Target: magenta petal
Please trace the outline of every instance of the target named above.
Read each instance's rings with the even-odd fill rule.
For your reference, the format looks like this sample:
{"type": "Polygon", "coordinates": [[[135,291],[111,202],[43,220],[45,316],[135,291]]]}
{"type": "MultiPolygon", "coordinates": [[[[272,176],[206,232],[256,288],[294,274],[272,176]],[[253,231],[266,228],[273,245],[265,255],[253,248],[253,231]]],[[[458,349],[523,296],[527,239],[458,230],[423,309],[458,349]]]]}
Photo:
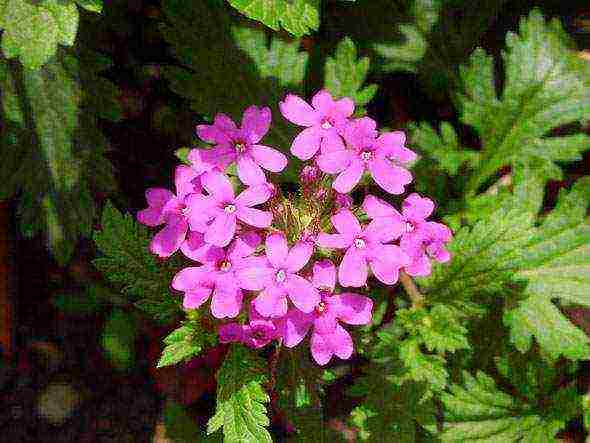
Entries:
{"type": "Polygon", "coordinates": [[[272,219],[273,217],[271,212],[259,210],[258,209],[246,207],[239,207],[238,208],[235,214],[240,221],[250,226],[261,228],[269,227],[272,223],[272,219]]]}
{"type": "Polygon", "coordinates": [[[166,203],[166,202],[174,197],[173,193],[167,189],[161,188],[148,188],[145,193],[145,196],[149,206],[163,207],[166,203]]]}
{"type": "Polygon", "coordinates": [[[344,360],[350,358],[353,352],[353,342],[351,337],[347,331],[340,325],[337,326],[334,332],[327,337],[331,345],[333,351],[335,355],[344,360]]]}
{"type": "Polygon", "coordinates": [[[146,199],[148,203],[148,208],[138,212],[137,217],[138,221],[143,224],[149,226],[157,226],[164,223],[164,219],[163,208],[169,200],[174,199],[174,194],[169,190],[161,188],[148,188],[145,193],[146,199]]]}
{"type": "Polygon", "coordinates": [[[211,170],[215,167],[222,171],[228,166],[236,160],[237,156],[235,148],[232,146],[223,146],[219,145],[211,149],[201,151],[201,158],[205,165],[213,165],[207,171],[211,170]]]}
{"type": "Polygon", "coordinates": [[[205,241],[216,246],[223,247],[227,246],[234,237],[236,228],[236,214],[231,214],[221,210],[209,226],[204,237],[205,241]]]}
{"type": "Polygon", "coordinates": [[[308,280],[295,274],[289,274],[285,284],[285,288],[291,301],[292,301],[296,308],[305,313],[311,313],[320,301],[320,297],[319,293],[308,280]]]}
{"type": "Polygon", "coordinates": [[[183,201],[181,200],[187,195],[196,191],[195,186],[191,181],[197,177],[197,175],[190,166],[180,165],[176,167],[175,174],[175,180],[176,194],[179,200],[183,201]]]}
{"type": "Polygon", "coordinates": [[[259,108],[253,105],[246,109],[243,115],[241,128],[242,132],[246,134],[250,143],[258,143],[268,131],[271,123],[271,112],[269,107],[259,108]]]}
{"type": "Polygon", "coordinates": [[[258,165],[267,170],[273,172],[281,172],[287,165],[288,161],[286,156],[274,148],[262,145],[252,145],[249,150],[250,154],[254,159],[258,165]]]}
{"type": "Polygon", "coordinates": [[[386,132],[381,134],[377,139],[377,145],[385,148],[398,147],[403,147],[406,140],[406,136],[404,132],[400,131],[395,131],[391,132],[386,132]]]}
{"type": "Polygon", "coordinates": [[[295,273],[302,269],[306,265],[310,258],[313,253],[314,248],[312,242],[298,242],[291,248],[286,259],[285,264],[286,269],[288,272],[295,273]]]}
{"type": "Polygon", "coordinates": [[[364,231],[364,238],[371,242],[387,243],[397,239],[405,232],[406,228],[405,222],[400,219],[396,219],[392,217],[381,217],[371,221],[364,231]]]}
{"type": "Polygon", "coordinates": [[[405,252],[403,252],[401,248],[395,245],[381,245],[378,251],[375,251],[374,255],[369,261],[371,269],[376,278],[385,284],[391,285],[397,282],[400,268],[407,265],[409,262],[409,258],[405,252]]]}
{"type": "Polygon", "coordinates": [[[324,259],[315,263],[313,267],[313,284],[317,289],[324,290],[331,292],[334,290],[336,282],[336,269],[333,263],[329,259],[324,259]]]}
{"type": "Polygon", "coordinates": [[[302,126],[311,126],[318,122],[317,113],[308,103],[296,95],[288,94],[283,102],[279,102],[279,109],[284,118],[297,125],[302,126]]]}
{"type": "Polygon", "coordinates": [[[192,194],[186,197],[185,202],[188,211],[187,215],[191,231],[204,232],[208,229],[208,224],[212,219],[219,212],[218,203],[213,197],[200,194],[192,194]]]}
{"type": "Polygon", "coordinates": [[[345,118],[349,117],[354,113],[355,105],[353,100],[349,98],[345,97],[340,99],[335,102],[334,107],[340,116],[345,118]]]}
{"type": "Polygon", "coordinates": [[[187,291],[196,287],[202,286],[209,281],[209,275],[211,272],[211,268],[207,266],[199,266],[197,267],[187,267],[176,273],[172,280],[171,287],[176,290],[181,291],[187,291]]]}
{"type": "Polygon", "coordinates": [[[350,246],[347,250],[340,265],[338,275],[340,283],[343,287],[360,287],[366,284],[368,272],[365,256],[354,246],[350,246]]]}
{"type": "Polygon", "coordinates": [[[313,333],[311,337],[310,343],[310,347],[313,359],[320,365],[324,365],[328,363],[331,359],[334,353],[330,344],[326,337],[317,333],[313,333]]]}
{"type": "Polygon", "coordinates": [[[195,309],[199,308],[202,304],[206,302],[210,295],[213,289],[206,287],[197,287],[185,292],[183,300],[183,307],[186,309],[195,309]]]}
{"type": "Polygon", "coordinates": [[[197,126],[197,134],[200,139],[208,143],[223,144],[228,145],[231,141],[230,134],[227,133],[214,125],[203,124],[197,126]]]}
{"type": "Polygon", "coordinates": [[[238,342],[242,340],[243,336],[243,329],[241,324],[235,323],[229,323],[220,326],[218,330],[219,342],[224,343],[238,342]]]}
{"type": "Polygon", "coordinates": [[[341,249],[346,248],[351,245],[353,239],[352,237],[340,234],[331,234],[321,233],[317,236],[316,243],[321,247],[328,248],[341,249]]]}
{"type": "Polygon", "coordinates": [[[246,231],[237,236],[233,243],[230,246],[227,254],[231,262],[238,261],[243,258],[251,255],[255,252],[256,248],[260,245],[262,240],[260,236],[256,233],[252,231],[246,231]]]}
{"type": "Polygon", "coordinates": [[[280,234],[271,234],[267,236],[265,243],[266,251],[266,255],[270,263],[277,269],[283,267],[287,258],[289,252],[288,247],[287,241],[284,235],[280,234]]]}
{"type": "Polygon", "coordinates": [[[360,180],[365,169],[365,165],[361,160],[357,159],[353,159],[349,165],[344,171],[339,174],[333,183],[332,187],[337,191],[344,194],[349,192],[357,185],[360,180]]]}
{"type": "Polygon", "coordinates": [[[323,335],[333,333],[338,323],[336,317],[336,313],[332,310],[328,309],[314,319],[314,332],[318,333],[323,335]]]}
{"type": "Polygon", "coordinates": [[[339,233],[348,236],[354,236],[360,233],[362,230],[359,222],[355,215],[348,209],[345,208],[340,210],[330,218],[333,225],[339,233]]]}
{"type": "Polygon", "coordinates": [[[422,221],[429,217],[434,210],[434,203],[431,199],[422,197],[416,193],[412,193],[406,198],[402,204],[402,212],[405,217],[413,221],[422,221]]]}
{"type": "Polygon", "coordinates": [[[253,257],[245,261],[244,265],[237,269],[234,273],[238,284],[241,288],[254,291],[258,290],[262,290],[265,286],[269,284],[269,280],[273,277],[276,271],[270,267],[266,259],[259,257],[253,257]]]}
{"type": "Polygon", "coordinates": [[[418,276],[423,277],[430,275],[431,271],[431,264],[429,259],[425,254],[421,254],[412,258],[412,260],[410,264],[404,268],[405,271],[408,275],[418,277],[418,276]]]}
{"type": "Polygon", "coordinates": [[[253,305],[257,312],[264,317],[271,317],[275,318],[282,317],[287,313],[287,301],[285,294],[275,288],[267,288],[258,295],[252,302],[253,305]]]}
{"type": "Polygon", "coordinates": [[[372,319],[372,315],[373,301],[368,297],[352,293],[343,293],[333,297],[335,304],[334,309],[337,313],[338,319],[350,325],[366,325],[370,323],[372,319]]]}
{"type": "Polygon", "coordinates": [[[320,149],[322,153],[328,153],[336,151],[341,151],[346,149],[344,142],[341,136],[337,132],[336,128],[332,128],[332,130],[328,130],[324,131],[320,145],[320,149]]]}
{"type": "Polygon", "coordinates": [[[235,200],[236,204],[245,206],[249,207],[258,205],[264,203],[270,199],[272,195],[272,191],[269,185],[265,183],[263,184],[251,186],[241,192],[235,200]]]}
{"type": "Polygon", "coordinates": [[[229,202],[234,200],[234,192],[230,181],[225,175],[217,171],[210,171],[202,175],[202,184],[206,191],[215,198],[216,201],[221,202],[229,202]]]}
{"type": "Polygon", "coordinates": [[[333,109],[334,105],[334,100],[331,94],[326,90],[321,90],[315,94],[312,98],[312,104],[315,109],[319,111],[324,115],[328,114],[333,109]]]}
{"type": "Polygon", "coordinates": [[[283,333],[283,343],[286,347],[291,348],[299,344],[307,334],[313,322],[313,314],[306,314],[296,309],[290,309],[285,317],[285,321],[283,333]]]}
{"type": "Polygon", "coordinates": [[[262,184],[266,182],[266,178],[264,172],[260,167],[253,159],[249,154],[243,154],[238,157],[237,162],[237,168],[238,176],[241,182],[249,186],[258,185],[262,184]]]}
{"type": "Polygon", "coordinates": [[[401,215],[393,206],[386,202],[372,195],[366,196],[362,205],[363,210],[370,218],[387,217],[397,217],[401,219],[401,215]]]}
{"type": "Polygon", "coordinates": [[[321,137],[321,131],[315,127],[310,127],[305,129],[300,133],[297,136],[293,141],[291,147],[291,153],[295,156],[302,160],[310,160],[316,153],[319,150],[321,137]]]}
{"type": "Polygon", "coordinates": [[[412,176],[410,172],[405,169],[390,163],[383,159],[377,158],[368,164],[372,177],[379,186],[386,191],[392,194],[403,194],[405,191],[405,186],[412,182],[412,176]]]}
{"type": "Polygon", "coordinates": [[[340,150],[338,151],[333,151],[319,155],[316,160],[316,163],[321,170],[326,173],[331,174],[339,173],[349,167],[353,155],[350,151],[346,150],[340,150]]]}
{"type": "Polygon", "coordinates": [[[139,222],[147,226],[155,227],[165,222],[164,217],[162,207],[149,207],[149,208],[142,210],[137,213],[137,218],[139,222]]]}
{"type": "Polygon", "coordinates": [[[178,250],[185,239],[188,228],[188,224],[185,218],[181,216],[172,216],[174,217],[169,217],[168,222],[164,228],[155,235],[150,244],[150,251],[160,257],[168,257],[178,250]]]}
{"type": "Polygon", "coordinates": [[[241,309],[243,295],[241,290],[231,286],[221,288],[217,286],[213,294],[211,305],[211,312],[214,317],[219,319],[226,318],[233,318],[237,316],[241,309]]]}
{"type": "Polygon", "coordinates": [[[190,231],[187,235],[185,240],[180,247],[181,252],[189,259],[202,263],[214,263],[224,256],[223,250],[216,246],[209,244],[204,241],[204,236],[201,232],[190,231]]]}

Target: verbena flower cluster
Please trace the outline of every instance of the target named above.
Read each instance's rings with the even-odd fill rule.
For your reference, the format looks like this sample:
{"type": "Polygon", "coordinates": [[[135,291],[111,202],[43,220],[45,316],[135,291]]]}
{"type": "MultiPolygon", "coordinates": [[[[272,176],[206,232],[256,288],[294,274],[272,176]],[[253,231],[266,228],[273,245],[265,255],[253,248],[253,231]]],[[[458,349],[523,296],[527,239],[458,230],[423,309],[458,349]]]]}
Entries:
{"type": "Polygon", "coordinates": [[[210,149],[192,149],[188,157],[190,165],[177,166],[175,176],[176,193],[158,188],[147,189],[148,208],[138,212],[138,221],[149,226],[165,225],[151,240],[151,251],[160,257],[168,257],[179,250],[196,265],[179,271],[172,280],[172,288],[183,293],[184,309],[197,309],[210,300],[211,315],[220,321],[218,329],[220,342],[240,342],[259,349],[276,339],[289,348],[299,345],[311,329],[310,352],[319,365],[327,364],[334,355],[345,360],[353,354],[353,340],[343,325],[365,325],[371,323],[373,303],[369,296],[349,291],[351,287],[370,294],[368,280],[369,274],[385,285],[395,285],[401,270],[412,276],[425,276],[431,273],[431,260],[446,262],[451,258],[445,247],[453,235],[445,225],[427,220],[434,210],[434,201],[414,193],[404,200],[400,211],[376,196],[365,194],[361,207],[355,207],[350,193],[363,179],[365,172],[387,194],[401,195],[414,178],[406,167],[417,158],[405,145],[405,134],[399,131],[379,133],[375,121],[367,117],[353,118],[355,104],[349,97],[336,100],[325,90],[313,95],[311,105],[298,96],[288,95],[279,105],[284,118],[304,128],[291,143],[291,153],[304,162],[300,171],[301,198],[282,198],[280,187],[269,182],[265,171],[277,174],[287,168],[288,158],[278,150],[260,143],[271,125],[271,109],[252,106],[245,110],[240,127],[226,115],[218,114],[211,125],[197,125],[198,138],[213,145],[210,149]],[[238,179],[231,180],[229,171],[234,171],[238,179]]]}

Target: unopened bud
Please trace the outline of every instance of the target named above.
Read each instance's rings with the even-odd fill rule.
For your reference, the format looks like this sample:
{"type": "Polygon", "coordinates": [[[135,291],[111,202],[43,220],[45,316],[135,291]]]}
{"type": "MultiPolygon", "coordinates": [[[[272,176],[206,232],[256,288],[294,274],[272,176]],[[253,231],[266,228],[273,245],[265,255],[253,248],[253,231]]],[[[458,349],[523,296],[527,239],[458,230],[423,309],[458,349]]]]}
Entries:
{"type": "Polygon", "coordinates": [[[303,167],[300,173],[300,181],[304,186],[309,185],[315,182],[318,178],[319,174],[319,170],[317,166],[313,165],[308,165],[303,167]]]}
{"type": "Polygon", "coordinates": [[[345,208],[349,208],[352,206],[353,202],[352,198],[349,195],[345,194],[337,193],[335,197],[335,204],[338,209],[345,208]]]}

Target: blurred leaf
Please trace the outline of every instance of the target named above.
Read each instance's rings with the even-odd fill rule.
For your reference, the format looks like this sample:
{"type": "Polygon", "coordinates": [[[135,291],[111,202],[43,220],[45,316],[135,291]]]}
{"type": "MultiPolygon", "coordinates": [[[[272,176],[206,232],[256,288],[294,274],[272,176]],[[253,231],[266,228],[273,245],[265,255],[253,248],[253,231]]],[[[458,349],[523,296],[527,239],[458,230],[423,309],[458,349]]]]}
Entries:
{"type": "Polygon", "coordinates": [[[138,333],[135,318],[131,315],[119,309],[114,309],[106,321],[102,335],[101,343],[108,357],[117,369],[122,370],[128,370],[134,365],[135,355],[135,340],[138,333]]]}
{"type": "Polygon", "coordinates": [[[199,427],[196,422],[187,412],[183,406],[171,400],[167,400],[165,405],[164,414],[164,420],[166,431],[166,438],[175,443],[219,443],[223,441],[218,434],[207,436],[199,427]]]}
{"type": "Polygon", "coordinates": [[[109,305],[109,296],[108,292],[104,293],[106,289],[92,283],[85,292],[62,294],[57,295],[53,301],[54,306],[63,313],[70,315],[87,315],[96,313],[102,310],[109,305]]]}
{"type": "Polygon", "coordinates": [[[324,87],[334,96],[339,98],[344,97],[348,97],[354,100],[356,106],[361,107],[371,101],[377,91],[377,85],[373,84],[363,87],[366,80],[370,62],[368,57],[357,59],[357,51],[354,42],[348,37],[342,40],[338,45],[335,52],[334,57],[328,57],[326,61],[325,72],[324,87]]]}
{"type": "Polygon", "coordinates": [[[261,22],[275,31],[279,31],[279,25],[292,34],[299,37],[318,29],[319,25],[319,0],[228,0],[231,5],[245,15],[250,18],[261,22]]]}

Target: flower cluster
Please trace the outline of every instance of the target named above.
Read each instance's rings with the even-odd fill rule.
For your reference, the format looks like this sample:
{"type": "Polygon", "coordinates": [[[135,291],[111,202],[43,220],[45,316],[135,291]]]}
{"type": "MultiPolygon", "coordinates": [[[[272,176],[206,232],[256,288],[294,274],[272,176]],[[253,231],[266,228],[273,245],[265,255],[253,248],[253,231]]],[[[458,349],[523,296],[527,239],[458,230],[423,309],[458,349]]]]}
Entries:
{"type": "Polygon", "coordinates": [[[367,173],[381,189],[390,194],[403,194],[413,178],[407,168],[417,156],[405,146],[405,135],[400,131],[379,133],[375,121],[367,117],[353,118],[355,104],[348,97],[336,100],[326,91],[319,91],[312,99],[311,106],[298,96],[288,95],[279,105],[282,116],[296,125],[305,127],[292,142],[290,152],[304,162],[299,175],[304,199],[281,198],[280,187],[269,182],[266,171],[278,174],[288,166],[287,157],[277,149],[261,144],[271,125],[271,109],[251,106],[244,112],[240,128],[229,116],[218,114],[211,125],[197,125],[198,138],[213,145],[208,149],[192,149],[188,157],[190,165],[177,166],[175,177],[176,194],[160,187],[146,190],[147,208],[138,213],[138,221],[149,226],[165,225],[152,239],[150,247],[153,253],[165,259],[178,250],[195,264],[178,271],[171,284],[172,288],[183,293],[184,309],[198,309],[210,299],[210,314],[219,321],[220,342],[241,342],[255,349],[277,340],[287,347],[299,345],[311,329],[310,346],[312,357],[320,366],[328,363],[334,355],[345,360],[353,354],[353,340],[343,325],[365,325],[371,323],[373,302],[369,296],[346,290],[351,287],[367,293],[370,274],[384,285],[396,285],[401,270],[412,276],[427,276],[431,271],[431,260],[446,262],[451,258],[445,247],[453,235],[446,225],[426,220],[434,210],[434,201],[414,193],[404,200],[400,211],[376,196],[365,194],[361,207],[355,207],[351,192],[367,173]],[[230,168],[234,163],[238,181],[230,179],[230,168]],[[362,211],[366,216],[362,225],[357,215],[362,211]]]}

